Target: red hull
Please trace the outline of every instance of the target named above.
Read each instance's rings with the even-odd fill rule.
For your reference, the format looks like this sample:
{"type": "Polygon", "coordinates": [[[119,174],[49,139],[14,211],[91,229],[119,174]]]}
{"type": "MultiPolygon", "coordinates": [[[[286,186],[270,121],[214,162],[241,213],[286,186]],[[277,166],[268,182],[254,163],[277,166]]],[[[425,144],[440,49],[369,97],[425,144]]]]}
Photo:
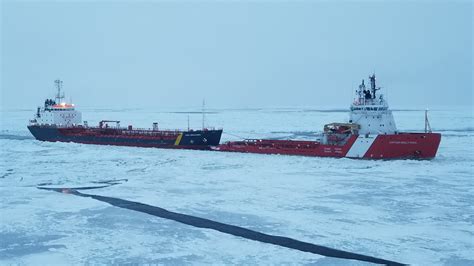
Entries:
{"type": "Polygon", "coordinates": [[[400,134],[367,136],[351,135],[343,145],[329,145],[311,141],[273,140],[258,140],[229,142],[218,146],[215,150],[221,151],[250,153],[269,154],[299,155],[301,156],[362,158],[367,159],[402,159],[406,158],[423,159],[430,159],[435,157],[441,140],[441,135],[437,133],[398,133],[400,134]]]}

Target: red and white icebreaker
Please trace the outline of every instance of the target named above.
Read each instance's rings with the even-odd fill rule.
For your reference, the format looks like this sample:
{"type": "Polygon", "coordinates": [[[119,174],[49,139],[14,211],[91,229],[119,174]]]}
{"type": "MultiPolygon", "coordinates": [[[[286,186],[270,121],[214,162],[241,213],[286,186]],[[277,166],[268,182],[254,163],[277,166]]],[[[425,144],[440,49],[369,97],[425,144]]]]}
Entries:
{"type": "Polygon", "coordinates": [[[324,126],[324,132],[318,135],[314,141],[284,140],[273,140],[257,139],[227,142],[214,148],[219,151],[252,153],[269,154],[278,154],[329,157],[341,157],[371,159],[402,159],[406,158],[421,159],[430,159],[435,157],[441,140],[441,133],[432,133],[425,112],[425,133],[398,132],[397,128],[391,111],[383,95],[376,95],[380,88],[376,86],[376,78],[373,74],[370,78],[370,88],[365,88],[364,79],[356,92],[356,97],[350,108],[350,117],[348,123],[332,123],[324,126]]]}

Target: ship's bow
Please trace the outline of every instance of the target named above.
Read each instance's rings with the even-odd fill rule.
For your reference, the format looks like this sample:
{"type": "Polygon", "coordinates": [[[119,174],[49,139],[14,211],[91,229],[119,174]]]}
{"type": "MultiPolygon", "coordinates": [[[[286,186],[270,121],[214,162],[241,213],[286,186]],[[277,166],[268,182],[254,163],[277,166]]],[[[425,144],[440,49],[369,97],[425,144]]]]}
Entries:
{"type": "Polygon", "coordinates": [[[439,133],[425,133],[424,136],[426,137],[422,143],[423,146],[421,150],[422,152],[422,158],[430,159],[435,157],[437,153],[441,140],[441,134],[439,133]]]}
{"type": "Polygon", "coordinates": [[[399,134],[387,135],[378,135],[373,143],[365,154],[364,158],[371,159],[431,159],[435,157],[437,153],[441,139],[441,134],[437,133],[397,133],[399,134]]]}

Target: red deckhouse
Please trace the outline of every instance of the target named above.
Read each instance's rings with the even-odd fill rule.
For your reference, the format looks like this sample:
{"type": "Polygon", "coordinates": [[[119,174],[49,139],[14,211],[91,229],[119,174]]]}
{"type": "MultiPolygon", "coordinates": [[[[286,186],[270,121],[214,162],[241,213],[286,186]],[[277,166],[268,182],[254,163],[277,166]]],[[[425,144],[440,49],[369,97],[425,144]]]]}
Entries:
{"type": "Polygon", "coordinates": [[[382,94],[377,95],[377,91],[381,89],[376,86],[376,78],[373,74],[370,78],[370,88],[365,87],[364,79],[356,92],[356,96],[350,108],[350,115],[348,123],[332,123],[324,126],[324,131],[313,141],[269,140],[260,139],[228,142],[214,149],[221,151],[272,154],[279,154],[328,157],[342,157],[372,159],[401,159],[405,158],[426,159],[435,158],[441,138],[440,133],[432,133],[425,113],[425,133],[419,133],[399,132],[396,127],[395,121],[386,101],[382,94]]]}

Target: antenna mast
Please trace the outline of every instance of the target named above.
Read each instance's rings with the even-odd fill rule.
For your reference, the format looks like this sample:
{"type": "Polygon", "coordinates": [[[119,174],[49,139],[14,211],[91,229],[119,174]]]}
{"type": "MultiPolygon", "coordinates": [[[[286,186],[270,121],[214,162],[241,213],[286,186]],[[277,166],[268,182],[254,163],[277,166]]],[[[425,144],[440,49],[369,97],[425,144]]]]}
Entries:
{"type": "Polygon", "coordinates": [[[202,106],[202,128],[204,131],[205,127],[205,99],[203,99],[202,106]]]}
{"type": "Polygon", "coordinates": [[[57,104],[60,104],[62,99],[64,99],[65,98],[64,93],[62,95],[61,92],[63,81],[62,81],[58,79],[54,81],[55,85],[57,89],[57,94],[55,98],[56,98],[57,102],[57,104]]]}

